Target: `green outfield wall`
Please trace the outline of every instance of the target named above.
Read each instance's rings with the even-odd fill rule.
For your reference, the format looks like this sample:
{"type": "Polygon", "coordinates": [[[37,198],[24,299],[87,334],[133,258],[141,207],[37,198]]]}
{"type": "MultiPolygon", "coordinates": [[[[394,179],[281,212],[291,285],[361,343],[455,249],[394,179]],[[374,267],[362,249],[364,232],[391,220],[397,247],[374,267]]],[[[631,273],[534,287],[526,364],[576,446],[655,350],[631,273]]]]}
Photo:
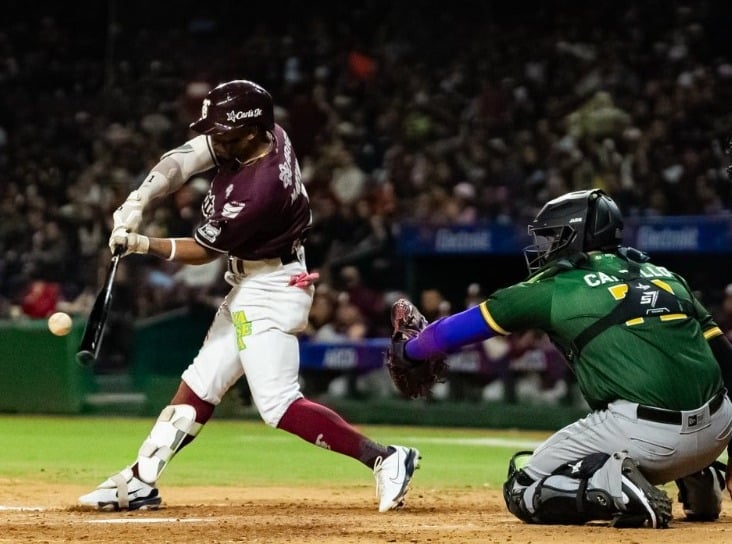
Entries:
{"type": "MultiPolygon", "coordinates": [[[[134,405],[100,404],[91,400],[105,397],[105,384],[111,376],[103,361],[114,345],[110,338],[103,342],[100,363],[94,369],[78,366],[75,355],[83,330],[83,322],[77,318],[71,333],[65,337],[55,337],[48,331],[45,320],[0,321],[0,363],[3,379],[0,383],[0,413],[98,414],[155,417],[167,403],[177,388],[181,373],[196,355],[213,316],[202,311],[181,310],[133,323],[128,363],[123,372],[128,389],[121,392],[131,394],[138,399],[134,405]]],[[[498,403],[470,400],[411,401],[376,395],[333,397],[308,385],[304,374],[304,388],[308,396],[332,407],[353,423],[374,424],[395,424],[548,430],[559,428],[584,415],[585,409],[567,405],[556,406],[498,403]]],[[[242,380],[226,396],[216,412],[218,418],[260,419],[247,394],[246,381],[242,380]]],[[[120,391],[106,391],[110,399],[119,395],[120,391]]],[[[352,359],[341,357],[336,359],[339,365],[352,359]]],[[[304,369],[314,362],[303,362],[304,369]]]]}
{"type": "Polygon", "coordinates": [[[54,336],[49,331],[45,320],[24,320],[0,321],[0,411],[19,413],[77,413],[83,411],[86,397],[94,387],[93,371],[76,364],[75,355],[83,330],[83,324],[76,323],[70,333],[63,337],[54,336]]]}

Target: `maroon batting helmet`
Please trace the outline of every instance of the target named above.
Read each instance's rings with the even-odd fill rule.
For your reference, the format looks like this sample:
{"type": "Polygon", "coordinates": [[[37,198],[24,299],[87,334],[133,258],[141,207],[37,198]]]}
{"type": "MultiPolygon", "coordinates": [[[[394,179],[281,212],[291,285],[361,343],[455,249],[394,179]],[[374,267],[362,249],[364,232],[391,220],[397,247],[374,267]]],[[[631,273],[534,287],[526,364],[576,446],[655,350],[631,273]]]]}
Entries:
{"type": "Polygon", "coordinates": [[[190,124],[191,129],[201,134],[214,135],[223,134],[247,126],[260,126],[269,131],[274,130],[274,114],[272,97],[266,90],[257,84],[246,80],[235,80],[218,85],[208,93],[202,104],[201,117],[196,121],[190,124]]]}

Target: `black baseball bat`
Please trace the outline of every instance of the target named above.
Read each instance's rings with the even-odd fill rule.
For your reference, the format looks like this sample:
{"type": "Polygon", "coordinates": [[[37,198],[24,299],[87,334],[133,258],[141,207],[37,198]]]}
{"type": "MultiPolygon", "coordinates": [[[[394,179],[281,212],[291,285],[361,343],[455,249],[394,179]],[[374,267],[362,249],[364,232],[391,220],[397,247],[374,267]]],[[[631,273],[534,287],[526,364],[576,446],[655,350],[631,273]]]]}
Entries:
{"type": "Polygon", "coordinates": [[[122,246],[117,246],[112,256],[103,287],[98,294],[86,324],[76,357],[78,363],[83,366],[90,366],[96,362],[101,345],[103,334],[111,307],[113,285],[119,261],[124,250],[122,246]]]}

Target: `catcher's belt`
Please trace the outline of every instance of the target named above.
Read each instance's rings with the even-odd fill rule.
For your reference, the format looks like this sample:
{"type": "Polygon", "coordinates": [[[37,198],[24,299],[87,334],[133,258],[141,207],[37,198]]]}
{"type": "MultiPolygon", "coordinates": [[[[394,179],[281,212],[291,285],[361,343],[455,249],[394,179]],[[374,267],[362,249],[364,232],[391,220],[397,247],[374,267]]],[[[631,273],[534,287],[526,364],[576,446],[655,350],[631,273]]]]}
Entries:
{"type": "Polygon", "coordinates": [[[676,411],[641,405],[637,405],[637,418],[660,423],[676,425],[682,425],[685,421],[688,426],[693,426],[695,418],[699,418],[707,407],[710,415],[716,413],[720,408],[727,393],[726,389],[722,389],[704,405],[698,409],[686,411],[676,411]]]}

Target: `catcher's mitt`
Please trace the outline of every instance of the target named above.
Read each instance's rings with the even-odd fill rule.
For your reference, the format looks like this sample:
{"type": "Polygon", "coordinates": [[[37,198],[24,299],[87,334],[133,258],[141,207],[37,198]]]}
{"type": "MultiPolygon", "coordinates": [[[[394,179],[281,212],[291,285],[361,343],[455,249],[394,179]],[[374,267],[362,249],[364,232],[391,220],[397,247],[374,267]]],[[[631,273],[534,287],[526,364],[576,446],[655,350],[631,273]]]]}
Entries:
{"type": "Polygon", "coordinates": [[[386,356],[386,364],[392,380],[398,390],[407,398],[427,397],[435,383],[441,383],[445,381],[447,376],[448,366],[443,357],[436,357],[431,359],[415,361],[407,358],[405,351],[405,345],[407,341],[417,336],[428,324],[426,319],[413,304],[405,299],[399,299],[393,304],[391,315],[393,330],[390,347],[386,356]]]}

